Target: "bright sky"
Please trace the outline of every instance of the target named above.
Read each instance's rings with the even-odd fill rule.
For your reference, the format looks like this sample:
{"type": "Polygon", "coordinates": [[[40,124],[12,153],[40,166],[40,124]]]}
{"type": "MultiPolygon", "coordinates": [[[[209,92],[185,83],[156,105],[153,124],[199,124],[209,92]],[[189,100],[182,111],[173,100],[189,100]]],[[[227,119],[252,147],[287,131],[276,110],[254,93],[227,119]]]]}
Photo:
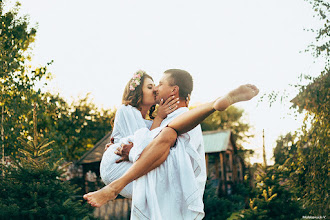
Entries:
{"type": "MultiPolygon", "coordinates": [[[[303,0],[243,0],[229,1],[209,0],[205,1],[189,0],[174,0],[162,1],[142,0],[138,1],[128,0],[117,1],[101,0],[92,1],[80,0],[23,0],[22,5],[22,13],[30,15],[31,22],[39,24],[34,51],[33,64],[43,65],[54,59],[50,70],[55,77],[49,87],[53,91],[58,92],[64,97],[71,100],[90,92],[96,104],[101,107],[108,108],[120,105],[122,93],[125,85],[136,70],[143,69],[153,76],[157,83],[165,69],[180,68],[188,71],[192,74],[195,84],[191,104],[212,100],[243,83],[252,83],[260,88],[261,94],[276,90],[289,89],[293,98],[296,92],[288,86],[297,82],[301,73],[314,75],[318,73],[320,63],[313,63],[314,60],[309,53],[302,53],[313,40],[315,35],[303,30],[316,26],[317,21],[313,16],[311,6],[303,0]]],[[[251,162],[261,161],[262,129],[265,129],[267,156],[269,160],[272,156],[272,151],[278,136],[297,129],[301,120],[296,121],[292,115],[288,115],[289,104],[282,105],[277,104],[270,109],[268,103],[260,103],[256,100],[237,105],[246,111],[246,118],[254,127],[255,138],[245,146],[257,151],[251,162]]]]}

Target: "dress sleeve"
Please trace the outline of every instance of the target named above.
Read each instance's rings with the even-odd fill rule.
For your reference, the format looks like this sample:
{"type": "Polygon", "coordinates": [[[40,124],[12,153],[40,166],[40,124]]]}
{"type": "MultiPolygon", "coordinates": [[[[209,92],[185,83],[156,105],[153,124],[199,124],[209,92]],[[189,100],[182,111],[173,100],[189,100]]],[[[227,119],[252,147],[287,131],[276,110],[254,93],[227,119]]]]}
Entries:
{"type": "Polygon", "coordinates": [[[125,106],[126,105],[123,105],[117,110],[114,122],[114,127],[112,133],[112,137],[114,137],[115,141],[113,142],[118,143],[123,143],[127,144],[129,140],[130,141],[134,143],[135,143],[134,139],[134,135],[137,130],[147,127],[145,122],[143,118],[142,117],[141,112],[135,108],[129,105],[125,106]]]}
{"type": "Polygon", "coordinates": [[[117,110],[114,122],[114,126],[112,134],[115,143],[123,143],[127,145],[128,141],[133,142],[133,147],[129,154],[129,160],[134,163],[139,157],[144,149],[152,140],[154,136],[160,132],[161,128],[157,128],[152,131],[149,130],[145,120],[143,119],[140,111],[133,107],[129,105],[127,106],[123,105],[117,110]]]}
{"type": "Polygon", "coordinates": [[[111,135],[114,139],[114,143],[119,143],[120,139],[124,138],[123,137],[123,134],[120,132],[124,129],[121,128],[121,124],[120,124],[122,116],[123,113],[122,108],[119,108],[116,113],[114,123],[113,132],[112,130],[112,135],[111,135]]]}

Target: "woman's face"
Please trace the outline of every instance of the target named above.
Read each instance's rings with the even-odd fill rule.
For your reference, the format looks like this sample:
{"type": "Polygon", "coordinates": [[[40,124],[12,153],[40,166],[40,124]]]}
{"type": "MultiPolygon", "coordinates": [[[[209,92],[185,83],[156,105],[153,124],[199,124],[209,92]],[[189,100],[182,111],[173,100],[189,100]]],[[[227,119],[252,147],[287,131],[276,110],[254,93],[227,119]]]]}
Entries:
{"type": "Polygon", "coordinates": [[[154,85],[155,86],[153,81],[149,78],[145,78],[144,81],[142,89],[143,96],[142,100],[142,104],[145,105],[153,105],[157,102],[155,102],[154,85]]]}

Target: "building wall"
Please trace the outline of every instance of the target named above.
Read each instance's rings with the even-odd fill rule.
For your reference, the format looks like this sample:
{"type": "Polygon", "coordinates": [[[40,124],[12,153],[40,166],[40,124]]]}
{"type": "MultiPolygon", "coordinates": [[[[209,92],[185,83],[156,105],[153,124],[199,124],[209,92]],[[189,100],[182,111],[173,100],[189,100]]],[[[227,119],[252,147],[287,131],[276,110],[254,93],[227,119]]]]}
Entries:
{"type": "Polygon", "coordinates": [[[232,185],[239,183],[243,181],[243,167],[241,159],[234,154],[234,151],[228,150],[226,152],[212,153],[206,154],[207,169],[208,181],[215,187],[220,187],[223,193],[228,194],[232,193],[232,185]]]}

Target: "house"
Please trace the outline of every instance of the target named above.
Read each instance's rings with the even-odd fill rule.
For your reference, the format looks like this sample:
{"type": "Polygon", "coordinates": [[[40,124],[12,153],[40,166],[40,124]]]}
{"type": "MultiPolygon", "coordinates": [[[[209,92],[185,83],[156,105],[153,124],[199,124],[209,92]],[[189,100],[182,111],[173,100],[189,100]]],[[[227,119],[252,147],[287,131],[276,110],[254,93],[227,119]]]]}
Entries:
{"type": "Polygon", "coordinates": [[[76,162],[76,166],[78,167],[82,167],[82,174],[85,184],[84,188],[86,193],[92,191],[98,190],[100,188],[104,185],[101,181],[100,174],[100,163],[104,152],[105,146],[106,144],[110,143],[111,133],[113,132],[109,132],[99,141],[98,141],[92,149],[88,151],[76,162]]]}
{"type": "Polygon", "coordinates": [[[203,132],[203,135],[205,152],[208,180],[213,186],[218,188],[218,193],[225,195],[231,194],[234,185],[243,182],[245,168],[243,159],[237,154],[237,149],[236,145],[233,141],[232,135],[230,130],[219,130],[217,131],[213,131],[203,132]]]}

